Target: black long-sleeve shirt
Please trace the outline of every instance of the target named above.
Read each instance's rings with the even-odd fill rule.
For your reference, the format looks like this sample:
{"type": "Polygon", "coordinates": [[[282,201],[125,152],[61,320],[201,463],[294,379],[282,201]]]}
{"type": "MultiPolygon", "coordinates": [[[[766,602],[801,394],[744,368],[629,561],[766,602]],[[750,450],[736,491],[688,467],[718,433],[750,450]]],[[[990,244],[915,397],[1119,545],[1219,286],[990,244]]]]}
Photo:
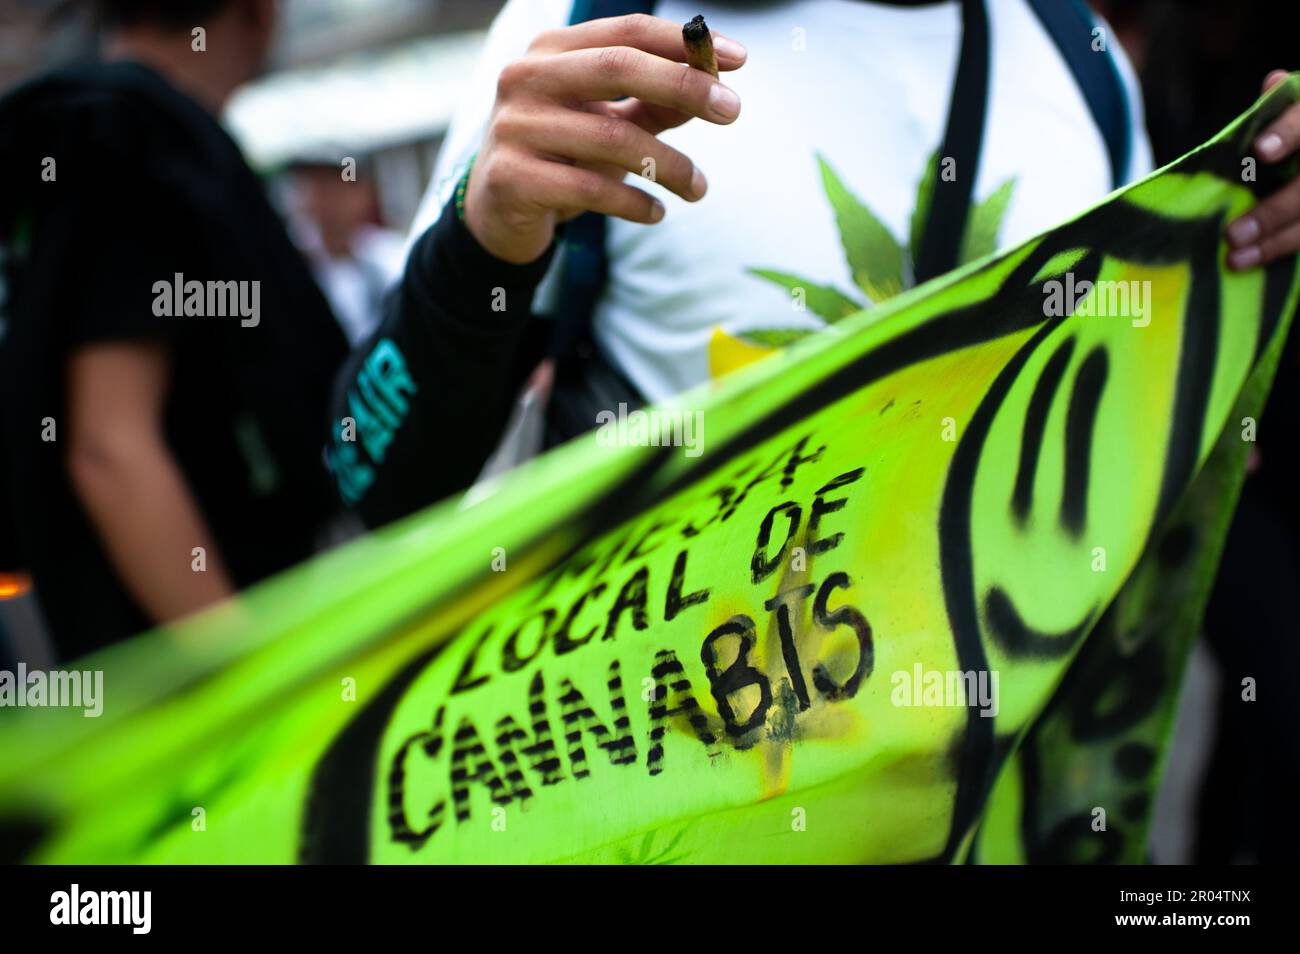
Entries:
{"type": "Polygon", "coordinates": [[[469,486],[497,445],[522,382],[545,353],[545,323],[531,313],[532,298],[554,255],[554,246],[533,264],[515,265],[501,261],[482,249],[449,203],[436,223],[414,244],[402,280],[386,301],[386,316],[371,337],[357,348],[341,372],[335,390],[328,459],[342,499],[371,527],[387,523],[469,486]]]}

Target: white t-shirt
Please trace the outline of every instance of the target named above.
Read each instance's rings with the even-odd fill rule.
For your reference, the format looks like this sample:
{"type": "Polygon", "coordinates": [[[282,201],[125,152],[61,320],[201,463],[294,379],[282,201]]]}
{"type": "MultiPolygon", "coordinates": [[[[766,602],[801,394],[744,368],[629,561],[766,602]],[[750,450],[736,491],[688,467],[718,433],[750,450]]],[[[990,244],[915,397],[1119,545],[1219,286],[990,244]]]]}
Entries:
{"type": "MultiPolygon", "coordinates": [[[[719,337],[743,340],[752,331],[824,327],[812,309],[799,310],[790,290],[749,271],[767,268],[837,289],[864,305],[869,296],[855,286],[823,183],[819,154],[906,251],[919,180],[943,140],[961,37],[960,3],[952,0],[911,7],[851,0],[801,0],[758,4],[666,0],[656,4],[654,14],[681,23],[701,13],[712,29],[742,42],[750,53],[745,67],[722,77],[742,98],[741,118],[727,128],[696,120],[661,136],[691,158],[709,179],[709,192],[701,202],[690,204],[643,178],[633,183],[658,195],[668,208],[665,220],[651,227],[608,219],[609,280],[593,318],[595,338],[608,356],[652,402],[708,380],[719,337]]],[[[988,114],[973,202],[985,200],[1009,179],[1015,180],[997,238],[998,248],[1021,242],[1090,207],[1112,190],[1112,174],[1107,147],[1060,53],[1024,0],[988,0],[991,53],[988,114]]],[[[543,30],[567,24],[571,0],[509,0],[491,29],[470,95],[455,118],[415,225],[415,235],[433,223],[481,140],[493,104],[497,75],[543,30]]],[[[1134,72],[1107,29],[1107,45],[1127,89],[1132,144],[1126,181],[1149,173],[1152,163],[1134,72]]]]}

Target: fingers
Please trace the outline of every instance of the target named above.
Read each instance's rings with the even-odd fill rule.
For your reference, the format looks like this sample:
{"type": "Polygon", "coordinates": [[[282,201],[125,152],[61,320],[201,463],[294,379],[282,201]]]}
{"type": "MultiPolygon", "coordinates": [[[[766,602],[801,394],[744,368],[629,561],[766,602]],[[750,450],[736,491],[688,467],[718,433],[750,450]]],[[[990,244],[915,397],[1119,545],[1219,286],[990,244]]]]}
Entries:
{"type": "MultiPolygon", "coordinates": [[[[1300,250],[1300,179],[1296,179],[1262,202],[1252,211],[1233,222],[1227,229],[1227,237],[1231,249],[1226,263],[1235,270],[1243,270],[1265,265],[1300,250]]],[[[1300,105],[1292,105],[1254,141],[1254,153],[1266,163],[1277,163],[1300,151],[1300,105]]],[[[1266,93],[1290,76],[1286,71],[1276,70],[1268,74],[1262,87],[1266,93]]]]}
{"type": "MultiPolygon", "coordinates": [[[[681,24],[645,14],[634,15],[600,19],[543,33],[534,42],[532,50],[554,53],[582,49],[625,46],[636,48],[659,57],[680,63],[686,61],[681,24]]],[[[734,70],[745,63],[747,52],[742,45],[714,32],[712,36],[720,70],[734,70]]]]}
{"type": "Polygon", "coordinates": [[[1300,147],[1300,104],[1290,107],[1255,140],[1254,149],[1259,158],[1269,163],[1276,163],[1295,153],[1300,147]]]}
{"type": "Polygon", "coordinates": [[[544,59],[528,58],[511,65],[503,76],[511,87],[533,91],[558,101],[610,100],[631,97],[724,125],[733,122],[740,113],[740,102],[737,94],[705,73],[632,47],[620,46],[568,51],[544,59]]]}
{"type": "Polygon", "coordinates": [[[1279,231],[1261,239],[1258,243],[1233,252],[1228,257],[1229,266],[1237,270],[1243,270],[1269,264],[1300,251],[1300,220],[1279,231]]]}
{"type": "Polygon", "coordinates": [[[636,99],[627,99],[616,102],[587,104],[604,115],[609,115],[624,119],[640,127],[652,135],[657,135],[669,129],[678,127],[691,119],[690,115],[671,108],[649,103],[636,99]]]}
{"type": "Polygon", "coordinates": [[[1289,75],[1288,71],[1284,70],[1274,70],[1268,74],[1264,81],[1262,88],[1263,92],[1267,92],[1275,86],[1284,81],[1289,75]]]}
{"type": "Polygon", "coordinates": [[[1228,227],[1228,238],[1233,247],[1242,247],[1256,242],[1260,238],[1277,231],[1294,221],[1300,221],[1300,178],[1291,182],[1228,227]]]}
{"type": "MultiPolygon", "coordinates": [[[[495,108],[467,186],[464,205],[465,224],[483,249],[506,262],[534,262],[553,240],[555,224],[587,210],[649,225],[664,217],[663,203],[622,181],[628,172],[645,175],[690,202],[702,197],[708,185],[688,157],[653,137],[696,116],[719,125],[731,124],[740,113],[739,96],[708,73],[684,66],[685,46],[679,24],[649,16],[636,15],[589,22],[541,34],[523,58],[508,65],[499,76],[495,108]]],[[[736,69],[747,56],[740,45],[716,36],[715,50],[721,69],[736,69]]]]}
{"type": "Polygon", "coordinates": [[[657,182],[688,201],[696,201],[704,195],[707,185],[703,175],[686,155],[630,122],[616,116],[564,110],[540,112],[511,122],[525,127],[516,131],[509,128],[497,129],[497,135],[507,138],[517,135],[519,140],[543,153],[583,162],[613,166],[619,170],[643,176],[657,182]]]}
{"type": "Polygon", "coordinates": [[[663,204],[644,191],[611,179],[591,170],[554,162],[539,162],[530,167],[530,175],[534,176],[538,193],[546,196],[546,205],[553,209],[591,211],[643,224],[654,224],[663,219],[665,212],[663,204]]]}
{"type": "Polygon", "coordinates": [[[1294,227],[1300,227],[1300,178],[1292,182],[1231,224],[1226,232],[1232,250],[1228,258],[1229,266],[1236,269],[1245,269],[1268,263],[1297,249],[1288,247],[1284,238],[1294,227]]]}

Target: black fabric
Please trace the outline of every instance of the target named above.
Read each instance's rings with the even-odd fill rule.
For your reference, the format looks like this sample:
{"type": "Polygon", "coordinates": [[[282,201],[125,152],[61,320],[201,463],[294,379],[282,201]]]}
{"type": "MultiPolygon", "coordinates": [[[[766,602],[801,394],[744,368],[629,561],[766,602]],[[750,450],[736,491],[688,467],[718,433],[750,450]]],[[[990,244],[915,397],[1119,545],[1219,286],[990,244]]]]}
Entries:
{"type": "Polygon", "coordinates": [[[1293,515],[1293,491],[1284,502],[1273,495],[1264,475],[1270,469],[1294,480],[1293,467],[1287,458],[1271,459],[1265,451],[1260,473],[1248,478],[1229,533],[1205,619],[1205,633],[1219,669],[1217,732],[1198,805],[1194,862],[1202,864],[1261,863],[1291,864],[1300,848],[1300,835],[1293,821],[1300,794],[1300,725],[1295,701],[1300,697],[1300,642],[1295,637],[1294,595],[1300,586],[1300,547],[1293,515]],[[1244,684],[1248,678],[1257,685],[1257,697],[1246,700],[1244,684]]]}
{"type": "Polygon", "coordinates": [[[1206,864],[1247,863],[1290,863],[1300,846],[1300,836],[1292,820],[1300,794],[1300,642],[1295,637],[1295,593],[1300,590],[1300,505],[1295,494],[1300,458],[1290,449],[1290,423],[1300,415],[1300,329],[1293,323],[1267,406],[1258,421],[1258,470],[1247,476],[1226,542],[1205,618],[1205,636],[1219,669],[1216,736],[1198,805],[1195,862],[1206,864]],[[1242,699],[1245,678],[1255,679],[1259,690],[1253,702],[1242,699]]]}
{"type": "Polygon", "coordinates": [[[339,376],[334,397],[331,461],[341,487],[358,488],[356,498],[342,497],[370,527],[389,522],[470,486],[499,441],[522,383],[546,353],[546,325],[530,313],[532,298],[552,259],[554,247],[532,264],[516,265],[501,261],[482,249],[457,215],[452,201],[413,247],[402,280],[385,303],[385,317],[370,338],[360,344],[339,376]],[[379,343],[394,345],[414,389],[404,389],[396,401],[365,380],[366,369],[379,343]],[[356,441],[345,440],[342,425],[346,417],[356,422],[356,441]]]}
{"type": "Polygon", "coordinates": [[[983,0],[962,0],[962,36],[945,135],[939,154],[941,161],[935,167],[931,203],[922,234],[921,247],[916,258],[916,283],[920,284],[949,271],[957,266],[983,146],[989,84],[989,23],[983,0]],[[947,180],[943,174],[943,163],[949,159],[955,160],[956,175],[947,180]]]}
{"type": "Polygon", "coordinates": [[[588,337],[573,350],[556,358],[554,385],[547,410],[544,443],[546,447],[556,446],[596,427],[598,414],[603,410],[616,411],[622,404],[630,411],[644,407],[645,398],[631,382],[607,357],[592,338],[588,337]]]}
{"type": "Polygon", "coordinates": [[[0,452],[7,458],[8,484],[1,506],[11,559],[29,569],[61,656],[74,656],[145,628],[149,622],[122,585],[69,484],[63,462],[69,430],[64,414],[67,359],[83,346],[104,342],[160,342],[170,353],[172,375],[165,413],[166,438],[237,585],[245,587],[310,555],[316,533],[334,506],[319,448],[333,376],[346,354],[346,343],[330,309],[238,149],[210,115],[143,65],[82,64],[54,72],[10,94],[0,105],[0,243],[5,247],[7,296],[0,349],[0,452]],[[260,322],[253,328],[232,317],[156,317],[154,285],[180,273],[188,281],[260,281],[260,322]],[[58,440],[41,441],[42,418],[55,420],[58,440]],[[44,157],[55,159],[55,182],[42,181],[44,157]]]}

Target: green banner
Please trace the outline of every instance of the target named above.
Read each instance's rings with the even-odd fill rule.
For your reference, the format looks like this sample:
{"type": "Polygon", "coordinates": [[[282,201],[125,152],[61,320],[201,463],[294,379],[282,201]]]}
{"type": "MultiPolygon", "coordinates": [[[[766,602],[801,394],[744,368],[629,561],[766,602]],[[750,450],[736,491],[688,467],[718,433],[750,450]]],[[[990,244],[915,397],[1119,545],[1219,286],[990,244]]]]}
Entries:
{"type": "Polygon", "coordinates": [[[0,839],[5,856],[37,862],[852,862],[1142,860],[1149,812],[1185,656],[1197,629],[1254,430],[1298,296],[1296,259],[1238,275],[1225,269],[1224,226],[1284,180],[1248,159],[1252,138],[1300,95],[1294,76],[1209,144],[1050,233],[899,296],[675,401],[640,412],[616,411],[598,430],[485,487],[472,504],[446,503],[311,562],[186,626],[153,632],[73,667],[103,674],[103,714],[35,707],[0,711],[0,839]]]}

